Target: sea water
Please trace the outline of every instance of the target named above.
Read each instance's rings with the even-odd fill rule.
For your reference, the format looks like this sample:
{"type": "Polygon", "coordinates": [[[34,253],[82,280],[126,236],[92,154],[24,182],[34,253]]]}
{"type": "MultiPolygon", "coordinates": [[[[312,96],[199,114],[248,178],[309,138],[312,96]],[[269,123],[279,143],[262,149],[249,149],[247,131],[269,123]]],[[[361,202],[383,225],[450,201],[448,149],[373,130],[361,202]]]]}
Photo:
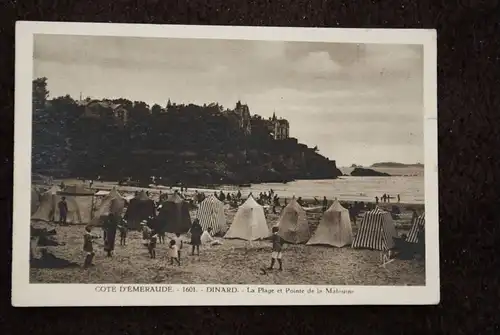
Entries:
{"type": "MultiPolygon", "coordinates": [[[[405,176],[383,177],[360,177],[345,176],[332,180],[297,180],[286,184],[280,183],[273,183],[253,184],[249,187],[242,187],[241,190],[243,194],[251,192],[256,196],[261,192],[267,192],[271,189],[281,197],[290,197],[294,196],[306,199],[316,197],[320,200],[325,196],[329,199],[337,197],[340,200],[374,202],[377,195],[380,199],[383,194],[387,194],[394,198],[390,202],[396,202],[399,194],[402,203],[424,204],[425,195],[424,192],[424,176],[419,176],[409,177],[405,176]]],[[[230,186],[224,189],[231,189],[230,186]]]]}

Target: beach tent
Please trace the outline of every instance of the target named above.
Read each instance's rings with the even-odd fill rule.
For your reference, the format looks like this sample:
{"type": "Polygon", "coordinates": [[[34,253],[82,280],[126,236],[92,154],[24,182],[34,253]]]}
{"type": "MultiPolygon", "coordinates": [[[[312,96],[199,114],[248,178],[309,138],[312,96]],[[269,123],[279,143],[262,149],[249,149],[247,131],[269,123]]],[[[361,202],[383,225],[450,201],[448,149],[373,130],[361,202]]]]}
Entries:
{"type": "Polygon", "coordinates": [[[345,208],[336,200],[335,200],[328,210],[325,211],[314,234],[307,243],[307,245],[330,245],[336,247],[341,247],[352,244],[353,236],[349,210],[345,208]]]}
{"type": "Polygon", "coordinates": [[[91,222],[92,225],[101,225],[106,217],[111,213],[112,213],[120,217],[122,216],[125,207],[126,201],[116,189],[117,188],[113,188],[104,198],[99,206],[95,212],[93,218],[91,222]]]}
{"type": "Polygon", "coordinates": [[[252,195],[238,208],[232,224],[223,238],[235,238],[252,241],[269,237],[270,233],[266,220],[263,207],[256,202],[252,195]]]}
{"type": "Polygon", "coordinates": [[[212,194],[203,200],[200,204],[197,213],[197,217],[199,220],[199,222],[205,232],[208,228],[212,228],[212,234],[215,235],[220,234],[224,234],[227,230],[227,224],[224,211],[224,204],[219,200],[212,194]]]}
{"type": "Polygon", "coordinates": [[[184,233],[188,232],[191,227],[191,220],[189,210],[189,205],[178,193],[174,193],[174,194],[168,197],[167,200],[162,203],[157,220],[159,228],[169,233],[184,233]]]}
{"type": "Polygon", "coordinates": [[[31,215],[33,215],[37,210],[40,204],[40,195],[38,190],[34,187],[32,187],[31,190],[31,215]]]}
{"type": "Polygon", "coordinates": [[[71,185],[56,193],[55,200],[54,221],[60,221],[60,215],[58,205],[59,201],[65,196],[68,208],[67,218],[66,222],[69,224],[85,224],[90,223],[93,213],[94,196],[95,190],[86,189],[83,185],[71,185]]]}
{"type": "Polygon", "coordinates": [[[60,189],[58,186],[53,186],[48,190],[39,196],[39,205],[37,209],[33,215],[32,213],[31,220],[48,221],[54,221],[55,210],[57,202],[56,201],[56,196],[60,189]]]}
{"type": "Polygon", "coordinates": [[[394,237],[398,237],[391,214],[377,207],[373,211],[366,212],[360,224],[360,228],[356,235],[352,244],[352,248],[365,248],[379,250],[386,250],[394,248],[394,237]]]}
{"type": "Polygon", "coordinates": [[[415,219],[406,239],[406,242],[413,243],[419,243],[418,238],[419,232],[423,230],[424,229],[425,221],[425,213],[423,213],[423,214],[415,218],[415,219]]]}
{"type": "Polygon", "coordinates": [[[311,236],[307,219],[306,212],[294,197],[283,210],[277,225],[279,229],[278,235],[284,240],[289,243],[294,243],[294,244],[307,242],[311,236]]]}
{"type": "Polygon", "coordinates": [[[146,193],[142,189],[139,194],[130,200],[127,210],[124,217],[127,221],[128,228],[133,229],[139,229],[141,221],[146,220],[150,217],[156,217],[156,209],[154,201],[148,197],[146,193]]]}

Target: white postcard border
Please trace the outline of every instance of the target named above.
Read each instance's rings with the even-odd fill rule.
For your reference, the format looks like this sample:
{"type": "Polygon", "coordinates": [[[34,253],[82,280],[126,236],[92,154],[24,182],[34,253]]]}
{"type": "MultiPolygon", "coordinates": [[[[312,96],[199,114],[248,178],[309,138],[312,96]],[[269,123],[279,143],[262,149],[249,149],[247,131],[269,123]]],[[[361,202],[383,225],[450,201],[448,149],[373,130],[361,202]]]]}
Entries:
{"type": "Polygon", "coordinates": [[[17,307],[44,306],[140,306],[195,305],[207,306],[224,305],[425,305],[438,304],[440,300],[439,253],[437,123],[437,55],[435,30],[393,29],[296,28],[266,27],[202,26],[89,23],[45,22],[18,21],[16,27],[14,177],[13,247],[12,256],[12,304],[17,307]],[[424,45],[424,109],[425,177],[426,243],[426,286],[335,286],[313,285],[176,285],[94,284],[30,284],[29,277],[30,214],[24,205],[30,196],[31,182],[31,150],[33,47],[35,34],[155,37],[264,40],[352,43],[417,44],[424,45]],[[209,292],[211,288],[224,288],[239,291],[222,293],[209,292]],[[303,290],[304,293],[292,293],[285,290],[303,290]],[[127,292],[134,289],[140,292],[127,292]]]}

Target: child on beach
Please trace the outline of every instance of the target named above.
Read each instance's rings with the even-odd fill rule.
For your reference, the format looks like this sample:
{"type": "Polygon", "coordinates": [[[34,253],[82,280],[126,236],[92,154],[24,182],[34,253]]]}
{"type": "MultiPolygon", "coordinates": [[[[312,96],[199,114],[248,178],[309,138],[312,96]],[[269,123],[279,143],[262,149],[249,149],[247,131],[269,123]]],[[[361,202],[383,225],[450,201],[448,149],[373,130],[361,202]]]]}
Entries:
{"type": "Polygon", "coordinates": [[[152,229],[148,226],[146,221],[142,221],[141,223],[142,229],[142,234],[143,240],[149,240],[152,234],[152,229]]]}
{"type": "Polygon", "coordinates": [[[279,227],[274,226],[272,229],[273,236],[272,237],[272,257],[271,264],[268,270],[272,270],[277,260],[279,265],[279,271],[282,271],[282,240],[280,236],[278,235],[279,227]]]}
{"type": "Polygon", "coordinates": [[[99,236],[97,236],[91,233],[91,226],[86,226],[85,229],[84,237],[83,250],[86,254],[85,260],[84,263],[84,268],[87,268],[92,265],[92,262],[95,255],[95,253],[93,249],[93,240],[99,238],[99,236]]]}
{"type": "Polygon", "coordinates": [[[160,244],[164,244],[165,242],[165,229],[162,227],[161,226],[158,232],[159,242],[160,244]]]}
{"type": "Polygon", "coordinates": [[[195,248],[197,252],[198,257],[199,255],[199,250],[201,242],[201,236],[203,232],[203,229],[199,223],[199,219],[197,217],[193,222],[192,226],[190,230],[191,234],[191,239],[192,251],[191,255],[194,256],[195,248]]]}
{"type": "Polygon", "coordinates": [[[183,242],[181,238],[181,234],[180,233],[176,233],[175,236],[174,240],[175,240],[177,248],[178,248],[178,258],[180,262],[181,257],[180,253],[183,246],[183,242]]]}
{"type": "Polygon", "coordinates": [[[169,249],[170,265],[173,265],[174,260],[176,261],[179,266],[180,266],[179,254],[179,250],[175,240],[171,240],[170,243],[169,249]]]}
{"type": "Polygon", "coordinates": [[[121,246],[125,246],[126,244],[126,240],[128,229],[127,225],[125,221],[122,221],[122,222],[118,227],[120,235],[120,244],[121,246]]]}
{"type": "Polygon", "coordinates": [[[157,241],[158,235],[154,232],[152,232],[148,245],[148,249],[150,256],[152,259],[156,258],[156,250],[155,252],[157,241]]]}

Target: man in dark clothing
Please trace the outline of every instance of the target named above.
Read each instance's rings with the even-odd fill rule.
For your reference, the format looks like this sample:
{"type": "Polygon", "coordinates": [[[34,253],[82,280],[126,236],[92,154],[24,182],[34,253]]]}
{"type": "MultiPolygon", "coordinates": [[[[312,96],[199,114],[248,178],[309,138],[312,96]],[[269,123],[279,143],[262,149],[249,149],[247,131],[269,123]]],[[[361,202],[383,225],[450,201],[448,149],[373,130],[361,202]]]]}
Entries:
{"type": "Polygon", "coordinates": [[[327,209],[328,204],[328,200],[327,200],[326,196],[324,196],[323,201],[323,211],[324,213],[327,209]]]}
{"type": "Polygon", "coordinates": [[[60,217],[59,223],[62,225],[66,225],[67,221],[67,216],[68,208],[66,200],[65,196],[64,198],[63,196],[61,200],[58,204],[58,206],[60,217]]]}
{"type": "Polygon", "coordinates": [[[115,245],[116,234],[118,226],[118,218],[112,213],[110,213],[106,219],[106,220],[104,224],[105,237],[104,250],[107,254],[108,257],[111,257],[114,249],[115,245]]]}

